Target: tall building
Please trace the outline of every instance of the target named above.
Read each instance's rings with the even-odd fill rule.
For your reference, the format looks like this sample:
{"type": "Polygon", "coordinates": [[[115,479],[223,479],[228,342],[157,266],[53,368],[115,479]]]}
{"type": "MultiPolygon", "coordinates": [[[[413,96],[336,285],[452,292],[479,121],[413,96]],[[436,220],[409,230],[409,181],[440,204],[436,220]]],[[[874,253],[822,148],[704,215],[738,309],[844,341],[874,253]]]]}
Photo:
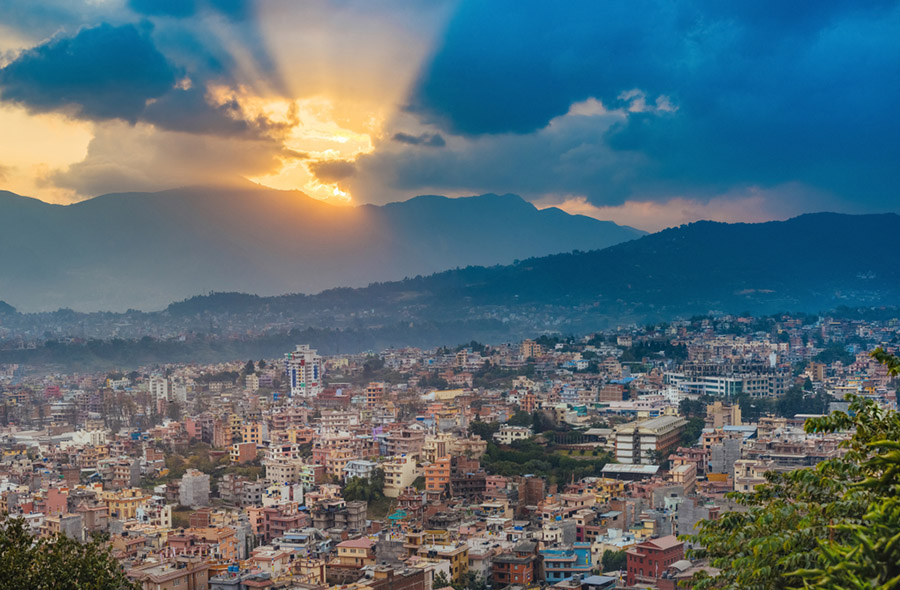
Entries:
{"type": "Polygon", "coordinates": [[[311,349],[309,345],[297,345],[296,350],[285,355],[285,370],[291,390],[291,397],[309,398],[317,396],[322,391],[323,359],[318,355],[316,350],[311,349]]]}
{"type": "Polygon", "coordinates": [[[373,382],[368,384],[366,391],[367,408],[372,409],[378,408],[381,404],[384,396],[385,388],[385,383],[373,382]]]}
{"type": "Polygon", "coordinates": [[[615,427],[616,442],[616,458],[619,463],[630,464],[652,464],[656,461],[663,461],[668,453],[676,448],[681,443],[681,433],[687,422],[682,416],[663,416],[643,421],[637,421],[619,425],[615,427]]]}
{"type": "Polygon", "coordinates": [[[167,378],[160,376],[151,376],[149,383],[149,392],[155,401],[164,400],[169,401],[169,384],[167,378]]]}

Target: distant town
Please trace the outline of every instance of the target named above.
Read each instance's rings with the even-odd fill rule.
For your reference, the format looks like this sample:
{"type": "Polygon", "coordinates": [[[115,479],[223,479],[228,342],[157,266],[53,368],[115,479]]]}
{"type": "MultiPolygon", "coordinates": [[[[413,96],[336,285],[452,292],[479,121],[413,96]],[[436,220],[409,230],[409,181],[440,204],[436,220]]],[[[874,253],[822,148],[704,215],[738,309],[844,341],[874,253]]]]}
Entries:
{"type": "Polygon", "coordinates": [[[206,364],[184,362],[88,373],[47,372],[24,364],[0,364],[0,512],[23,518],[35,537],[63,534],[81,541],[102,537],[128,577],[146,590],[313,589],[338,586],[347,590],[473,590],[546,587],[577,590],[631,587],[684,588],[699,570],[716,570],[688,552],[696,524],[742,508],[727,493],[752,491],[770,473],[785,473],[842,455],[849,432],[806,433],[805,419],[848,408],[847,395],[863,396],[886,408],[897,409],[897,380],[868,354],[877,347],[896,353],[900,344],[900,320],[787,314],[767,317],[719,315],[645,326],[625,326],[584,336],[547,335],[499,345],[468,344],[427,349],[398,348],[354,354],[323,355],[308,343],[296,342],[278,357],[206,364]]]}

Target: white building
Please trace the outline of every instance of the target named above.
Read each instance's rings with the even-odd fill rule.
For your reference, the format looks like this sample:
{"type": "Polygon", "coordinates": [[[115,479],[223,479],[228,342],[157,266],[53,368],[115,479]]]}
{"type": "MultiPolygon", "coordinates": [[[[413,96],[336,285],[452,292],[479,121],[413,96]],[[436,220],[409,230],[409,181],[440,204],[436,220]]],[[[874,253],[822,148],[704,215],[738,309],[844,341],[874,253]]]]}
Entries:
{"type": "Polygon", "coordinates": [[[533,432],[530,428],[526,427],[513,426],[505,424],[501,426],[499,431],[493,435],[494,439],[501,444],[508,445],[515,441],[525,440],[533,436],[533,432]]]}
{"type": "Polygon", "coordinates": [[[292,397],[309,398],[317,396],[322,390],[323,360],[309,345],[297,345],[296,350],[285,355],[285,370],[290,387],[292,397]]]}
{"type": "Polygon", "coordinates": [[[348,462],[344,468],[344,478],[348,481],[354,477],[365,478],[369,478],[373,476],[378,464],[372,461],[360,459],[356,459],[348,462]]]}
{"type": "Polygon", "coordinates": [[[184,506],[188,506],[194,508],[209,505],[210,481],[210,476],[195,469],[189,469],[183,476],[180,483],[179,492],[179,503],[184,506]]]}
{"type": "Polygon", "coordinates": [[[153,399],[157,401],[163,400],[170,401],[169,394],[169,384],[167,378],[160,376],[152,376],[149,381],[149,392],[153,399]]]}

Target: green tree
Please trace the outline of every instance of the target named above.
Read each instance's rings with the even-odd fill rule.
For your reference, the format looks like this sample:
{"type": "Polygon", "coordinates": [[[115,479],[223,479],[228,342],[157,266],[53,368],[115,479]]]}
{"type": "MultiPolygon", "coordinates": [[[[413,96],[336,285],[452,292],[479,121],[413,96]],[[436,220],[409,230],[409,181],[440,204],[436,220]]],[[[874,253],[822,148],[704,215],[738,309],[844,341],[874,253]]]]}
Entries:
{"type": "Polygon", "coordinates": [[[603,572],[622,570],[626,569],[627,556],[625,551],[619,551],[605,550],[602,557],[601,563],[603,572]]]}
{"type": "Polygon", "coordinates": [[[167,405],[166,411],[168,418],[174,421],[180,420],[181,416],[181,404],[177,402],[172,402],[167,405]]]}
{"type": "MultiPolygon", "coordinates": [[[[750,493],[731,493],[731,497],[744,507],[741,511],[727,512],[714,521],[701,521],[697,535],[690,537],[696,548],[689,553],[694,557],[709,558],[710,565],[721,570],[719,575],[712,577],[702,573],[695,578],[694,588],[757,588],[761,589],[804,588],[863,588],[900,589],[900,419],[898,412],[882,409],[871,400],[849,395],[850,411],[807,420],[805,428],[809,433],[852,432],[852,436],[843,443],[844,456],[827,460],[813,467],[782,474],[766,473],[766,482],[750,493]]],[[[878,349],[871,355],[886,365],[892,375],[900,374],[900,360],[878,349]]]]}
{"type": "Polygon", "coordinates": [[[436,590],[446,587],[451,585],[446,575],[443,571],[439,571],[434,577],[432,587],[436,590]]]}
{"type": "Polygon", "coordinates": [[[20,590],[24,589],[43,590],[113,590],[136,589],[137,585],[128,580],[111,554],[105,542],[98,538],[84,544],[60,534],[45,538],[35,538],[30,535],[22,518],[7,519],[4,514],[0,526],[0,590],[20,590]]]}
{"type": "Polygon", "coordinates": [[[514,413],[507,421],[507,424],[514,426],[521,426],[530,427],[532,424],[532,417],[529,413],[519,410],[514,413]]]}

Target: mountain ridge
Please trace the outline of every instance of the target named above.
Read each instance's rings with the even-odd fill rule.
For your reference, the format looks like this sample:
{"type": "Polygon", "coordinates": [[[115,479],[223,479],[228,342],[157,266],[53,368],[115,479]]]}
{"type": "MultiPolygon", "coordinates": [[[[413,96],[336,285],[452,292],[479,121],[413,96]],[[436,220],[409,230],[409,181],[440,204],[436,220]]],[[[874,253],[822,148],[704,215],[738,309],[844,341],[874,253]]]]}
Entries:
{"type": "Polygon", "coordinates": [[[238,186],[192,186],[151,193],[111,193],[68,205],[56,205],[0,191],[0,298],[23,310],[36,311],[67,307],[85,310],[159,309],[175,300],[208,291],[245,291],[268,295],[294,291],[314,293],[330,287],[345,286],[360,287],[377,280],[394,280],[472,264],[508,263],[516,259],[576,249],[599,248],[644,235],[640,230],[592,219],[544,212],[519,197],[490,195],[453,199],[437,197],[373,206],[344,207],[316,200],[299,191],[280,191],[246,183],[238,186]]]}

